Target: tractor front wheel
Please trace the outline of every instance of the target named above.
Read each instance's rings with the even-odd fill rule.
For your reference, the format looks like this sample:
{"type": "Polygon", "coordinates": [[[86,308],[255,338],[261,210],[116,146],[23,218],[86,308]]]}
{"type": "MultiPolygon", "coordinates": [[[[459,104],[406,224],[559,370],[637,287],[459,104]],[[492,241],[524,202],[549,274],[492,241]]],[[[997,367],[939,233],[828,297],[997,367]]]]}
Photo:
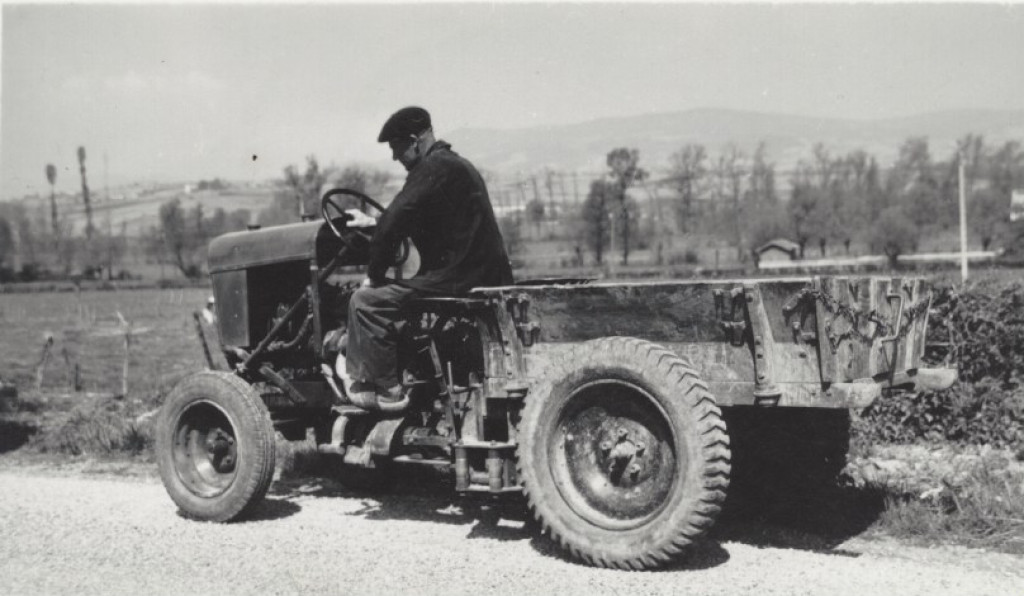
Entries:
{"type": "Polygon", "coordinates": [[[275,462],[275,435],[269,413],[259,396],[246,382],[231,373],[206,371],[189,376],[173,389],[162,409],[157,423],[156,448],[159,470],[165,488],[182,512],[192,518],[207,521],[226,522],[242,516],[264,497],[273,477],[275,462]]]}

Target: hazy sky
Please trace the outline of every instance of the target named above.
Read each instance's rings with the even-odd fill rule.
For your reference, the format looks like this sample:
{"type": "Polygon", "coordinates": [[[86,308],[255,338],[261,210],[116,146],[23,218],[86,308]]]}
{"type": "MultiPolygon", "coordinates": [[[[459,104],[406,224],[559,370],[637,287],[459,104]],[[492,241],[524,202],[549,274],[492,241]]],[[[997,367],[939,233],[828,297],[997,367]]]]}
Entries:
{"type": "Polygon", "coordinates": [[[58,190],[78,189],[76,147],[86,146],[91,187],[101,187],[106,169],[111,185],[134,179],[196,180],[218,176],[239,181],[278,177],[283,167],[314,153],[323,163],[378,162],[390,158],[385,146],[373,142],[384,119],[402,105],[419,104],[431,110],[439,136],[459,128],[507,128],[579,122],[595,118],[716,107],[821,116],[872,118],[914,114],[949,108],[1024,108],[1024,5],[802,5],[498,4],[276,5],[4,5],[2,16],[2,81],[0,89],[0,181],[4,198],[48,189],[43,169],[48,162],[58,166],[58,190]]]}

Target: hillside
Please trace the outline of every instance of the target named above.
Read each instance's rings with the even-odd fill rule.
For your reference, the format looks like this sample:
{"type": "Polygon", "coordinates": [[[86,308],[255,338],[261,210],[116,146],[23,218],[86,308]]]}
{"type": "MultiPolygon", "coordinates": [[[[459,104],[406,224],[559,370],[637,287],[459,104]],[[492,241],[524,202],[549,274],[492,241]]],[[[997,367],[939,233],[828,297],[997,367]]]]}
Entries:
{"type": "Polygon", "coordinates": [[[809,156],[814,145],[821,142],[834,154],[863,149],[885,163],[893,159],[904,140],[912,136],[928,136],[933,157],[944,158],[952,151],[956,139],[968,133],[982,134],[990,145],[1012,139],[1024,141],[1024,111],[969,110],[949,111],[898,118],[873,120],[831,119],[719,109],[699,109],[680,112],[602,119],[566,125],[512,130],[490,129],[460,129],[444,135],[458,151],[482,167],[501,174],[536,171],[548,167],[557,170],[603,170],[605,156],[610,149],[621,146],[638,148],[645,167],[656,171],[667,166],[669,157],[686,143],[704,144],[712,155],[731,142],[750,154],[760,142],[765,141],[769,159],[784,169],[809,156]]]}
{"type": "MultiPolygon", "coordinates": [[[[190,209],[197,204],[202,204],[204,212],[209,215],[219,208],[229,212],[238,209],[248,209],[255,214],[270,203],[273,193],[269,186],[241,186],[219,191],[208,190],[198,191],[185,189],[189,184],[142,184],[110,189],[110,200],[106,199],[104,191],[93,191],[93,224],[103,232],[108,228],[118,234],[124,224],[126,234],[130,236],[142,236],[153,226],[158,225],[158,213],[161,205],[174,199],[179,199],[184,209],[190,209]]],[[[81,195],[59,194],[56,198],[60,214],[68,219],[75,234],[84,234],[85,214],[81,195]]],[[[49,212],[49,196],[32,196],[20,199],[21,203],[29,209],[31,215],[40,221],[48,222],[49,212]]]]}
{"type": "MultiPolygon", "coordinates": [[[[605,156],[611,148],[623,146],[639,148],[642,166],[657,174],[667,168],[670,156],[687,143],[703,144],[713,156],[729,143],[735,143],[748,154],[765,141],[769,160],[776,164],[781,189],[786,187],[785,171],[810,155],[814,144],[821,142],[834,154],[862,149],[875,156],[883,165],[894,160],[901,144],[910,136],[927,136],[934,159],[947,159],[957,139],[968,133],[982,134],[990,147],[1012,139],[1024,142],[1024,111],[962,110],[869,121],[821,118],[720,109],[701,109],[689,111],[610,118],[556,126],[515,129],[462,129],[439,133],[479,167],[497,175],[491,186],[506,187],[515,175],[536,173],[546,168],[558,171],[577,171],[592,177],[605,169],[605,156]]],[[[246,208],[256,212],[269,203],[273,194],[270,181],[258,185],[245,184],[224,192],[185,192],[185,184],[137,185],[110,191],[115,199],[108,204],[98,197],[94,216],[97,227],[106,226],[106,210],[109,205],[114,230],[127,221],[129,235],[141,234],[155,223],[159,204],[178,196],[187,208],[200,201],[208,214],[220,206],[227,210],[246,208]]],[[[58,196],[62,213],[68,213],[79,231],[84,224],[80,197],[74,195],[58,196]]],[[[44,196],[21,199],[37,209],[46,209],[44,196]]],[[[387,161],[369,166],[386,167],[387,161]]]]}

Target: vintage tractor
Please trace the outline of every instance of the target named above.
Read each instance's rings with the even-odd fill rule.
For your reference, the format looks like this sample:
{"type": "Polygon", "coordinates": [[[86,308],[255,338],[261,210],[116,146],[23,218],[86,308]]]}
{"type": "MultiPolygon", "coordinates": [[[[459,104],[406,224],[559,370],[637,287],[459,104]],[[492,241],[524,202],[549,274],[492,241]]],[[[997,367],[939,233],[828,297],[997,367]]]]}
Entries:
{"type": "Polygon", "coordinates": [[[768,427],[784,426],[797,443],[792,456],[835,474],[844,464],[850,409],[864,408],[889,391],[947,387],[955,381],[955,371],[921,367],[930,297],[925,281],[908,278],[853,277],[612,283],[578,279],[524,281],[513,286],[474,289],[468,296],[419,299],[408,305],[400,329],[400,367],[406,399],[399,409],[353,404],[346,393],[327,332],[343,328],[352,277],[365,264],[371,227],[358,227],[353,212],[342,212],[339,197],[381,208],[362,193],[336,188],[322,197],[322,220],[223,235],[210,243],[209,262],[216,303],[220,347],[229,369],[199,372],[183,380],[166,399],[157,427],[159,473],[171,497],[186,515],[200,520],[229,521],[247,513],[266,493],[275,469],[275,430],[289,440],[306,440],[311,431],[321,452],[332,455],[340,467],[389,474],[398,466],[432,466],[450,472],[455,492],[491,494],[521,493],[543,531],[577,558],[594,565],[628,569],[654,568],[674,560],[712,525],[730,488],[731,448],[768,427]]]}

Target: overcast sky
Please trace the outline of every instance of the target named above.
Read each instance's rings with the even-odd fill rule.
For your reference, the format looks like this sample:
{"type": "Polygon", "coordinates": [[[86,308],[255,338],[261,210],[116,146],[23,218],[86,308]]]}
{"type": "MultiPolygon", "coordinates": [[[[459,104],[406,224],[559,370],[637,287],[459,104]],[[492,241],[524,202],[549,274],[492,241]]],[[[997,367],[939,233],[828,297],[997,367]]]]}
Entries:
{"type": "Polygon", "coordinates": [[[283,167],[314,153],[323,163],[376,162],[389,159],[386,147],[373,142],[384,119],[398,107],[417,103],[431,110],[438,134],[461,128],[511,128],[579,122],[604,117],[716,107],[830,117],[873,118],[907,115],[952,108],[1024,109],[1024,5],[770,5],[496,4],[338,5],[7,5],[3,6],[0,153],[3,197],[46,191],[45,164],[58,166],[58,190],[78,189],[76,147],[86,146],[91,187],[139,179],[195,180],[216,177],[256,181],[279,176],[283,167]]]}

